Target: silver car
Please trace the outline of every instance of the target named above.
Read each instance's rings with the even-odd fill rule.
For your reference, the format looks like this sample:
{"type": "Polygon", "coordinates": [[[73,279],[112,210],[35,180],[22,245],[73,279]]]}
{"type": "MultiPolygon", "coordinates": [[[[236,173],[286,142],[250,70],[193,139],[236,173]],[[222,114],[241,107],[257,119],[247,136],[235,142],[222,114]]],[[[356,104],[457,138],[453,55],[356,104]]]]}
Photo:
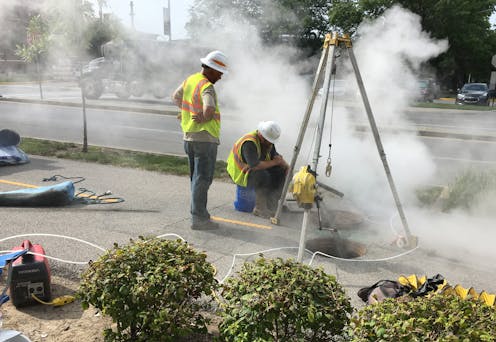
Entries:
{"type": "Polygon", "coordinates": [[[483,83],[466,83],[462,88],[458,90],[458,93],[456,97],[455,103],[460,104],[472,104],[489,105],[488,97],[489,99],[488,94],[489,90],[487,84],[483,83]]]}

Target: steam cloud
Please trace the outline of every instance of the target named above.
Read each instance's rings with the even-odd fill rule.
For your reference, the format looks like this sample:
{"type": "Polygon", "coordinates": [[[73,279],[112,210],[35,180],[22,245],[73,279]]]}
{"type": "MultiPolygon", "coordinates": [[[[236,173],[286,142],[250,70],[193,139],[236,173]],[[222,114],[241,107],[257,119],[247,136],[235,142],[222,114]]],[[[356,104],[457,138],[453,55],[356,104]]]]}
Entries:
{"type": "MultiPolygon", "coordinates": [[[[427,148],[415,134],[404,129],[410,125],[404,114],[416,93],[418,78],[428,60],[444,52],[448,46],[447,40],[434,40],[421,28],[420,17],[396,5],[377,20],[363,23],[358,30],[359,38],[354,44],[354,50],[380,134],[386,155],[413,234],[419,236],[421,242],[436,239],[438,249],[448,253],[470,242],[480,247],[478,255],[490,256],[490,244],[477,243],[475,237],[457,226],[462,216],[466,226],[472,220],[466,213],[434,214],[416,208],[415,188],[435,182],[436,167],[427,148]],[[439,236],[450,236],[454,230],[463,237],[456,239],[445,238],[440,246],[439,236]]],[[[240,135],[255,128],[259,120],[276,120],[282,125],[283,133],[277,148],[290,161],[310,92],[310,81],[297,74],[301,66],[289,61],[296,52],[287,47],[263,47],[259,39],[256,28],[236,21],[225,20],[226,26],[219,30],[203,37],[206,44],[225,51],[231,61],[231,71],[217,86],[221,101],[225,101],[223,128],[224,136],[223,144],[231,144],[240,135]]],[[[344,106],[336,102],[328,106],[318,168],[319,180],[345,193],[346,198],[367,214],[384,218],[386,223],[397,212],[372,134],[356,132],[356,125],[370,127],[359,96],[344,106]],[[333,172],[330,178],[324,177],[330,142],[333,172]]],[[[317,100],[295,169],[312,162],[314,135],[320,104],[317,100]]],[[[337,60],[338,66],[336,78],[345,80],[347,89],[353,95],[357,94],[356,82],[346,52],[342,51],[337,60]]],[[[477,233],[487,233],[487,220],[478,219],[477,233]]],[[[385,223],[385,234],[391,234],[385,223]]],[[[397,219],[396,226],[399,230],[400,224],[397,219]]]]}

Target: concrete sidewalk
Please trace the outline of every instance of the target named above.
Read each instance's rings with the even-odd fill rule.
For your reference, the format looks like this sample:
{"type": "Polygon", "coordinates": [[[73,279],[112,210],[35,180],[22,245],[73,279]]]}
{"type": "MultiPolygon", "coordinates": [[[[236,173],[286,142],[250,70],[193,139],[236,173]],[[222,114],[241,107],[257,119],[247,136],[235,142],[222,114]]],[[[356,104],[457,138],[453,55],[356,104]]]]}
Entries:
{"type": "MultiPolygon", "coordinates": [[[[189,213],[190,193],[189,178],[139,170],[50,158],[31,156],[31,163],[19,166],[0,168],[0,191],[14,190],[28,185],[43,186],[49,184],[42,179],[55,175],[70,177],[81,176],[85,178],[84,182],[75,184],[76,188],[83,187],[100,194],[110,189],[114,196],[125,198],[124,203],[101,205],[75,205],[59,208],[14,208],[0,207],[1,220],[0,249],[7,250],[19,244],[25,237],[7,238],[21,234],[57,234],[87,241],[105,248],[111,248],[115,242],[124,244],[141,236],[163,236],[170,239],[180,236],[189,242],[195,248],[206,252],[208,260],[214,264],[218,272],[216,277],[220,281],[234,274],[245,260],[252,260],[261,252],[267,257],[296,258],[302,220],[301,211],[283,213],[280,225],[273,225],[267,220],[234,210],[235,185],[228,182],[214,181],[209,193],[209,210],[222,227],[214,231],[194,231],[190,229],[189,213]]],[[[312,253],[306,253],[304,262],[323,267],[325,271],[336,276],[338,281],[343,285],[355,306],[363,305],[356,294],[360,288],[371,285],[381,279],[395,279],[399,276],[414,274],[431,276],[440,273],[453,285],[458,283],[466,287],[472,286],[478,291],[496,292],[496,273],[487,271],[487,267],[495,260],[483,260],[479,263],[467,263],[467,254],[452,250],[448,252],[435,249],[437,241],[429,241],[419,234],[419,248],[412,251],[401,249],[390,243],[397,237],[388,228],[389,222],[385,220],[366,220],[359,226],[339,231],[341,236],[364,247],[362,256],[352,259],[317,256],[312,260],[312,253]]],[[[102,251],[81,242],[62,237],[42,236],[31,236],[30,241],[42,244],[48,255],[67,260],[84,261],[95,260],[102,251]]],[[[317,229],[316,212],[313,208],[306,241],[318,239],[320,246],[324,249],[328,248],[332,232],[317,229]]],[[[79,272],[81,267],[54,261],[52,273],[79,272]]],[[[335,206],[341,208],[354,208],[350,202],[336,199],[335,206]]],[[[416,228],[412,226],[412,233],[417,234],[416,228]]]]}

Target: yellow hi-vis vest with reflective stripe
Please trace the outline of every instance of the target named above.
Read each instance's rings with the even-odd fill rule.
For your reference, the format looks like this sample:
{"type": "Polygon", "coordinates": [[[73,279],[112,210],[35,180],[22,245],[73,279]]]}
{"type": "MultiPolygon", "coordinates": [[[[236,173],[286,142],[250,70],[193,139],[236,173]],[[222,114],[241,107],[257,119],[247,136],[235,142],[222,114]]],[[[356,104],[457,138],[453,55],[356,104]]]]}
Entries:
{"type": "MultiPolygon", "coordinates": [[[[249,133],[239,139],[234,145],[231,151],[227,161],[227,170],[233,181],[238,185],[246,187],[248,182],[248,177],[251,170],[248,164],[243,160],[242,153],[242,146],[245,142],[250,141],[254,142],[256,146],[259,160],[261,156],[261,145],[259,140],[257,136],[257,130],[249,133]]],[[[270,160],[270,149],[265,156],[265,160],[270,160]]]]}
{"type": "Polygon", "coordinates": [[[219,138],[220,134],[220,114],[217,102],[215,98],[216,104],[215,113],[213,119],[207,122],[197,123],[192,118],[203,111],[203,102],[201,96],[202,92],[209,86],[213,84],[201,73],[196,73],[186,79],[183,84],[183,96],[181,110],[181,125],[183,132],[198,132],[204,130],[208,131],[213,137],[219,138]]]}

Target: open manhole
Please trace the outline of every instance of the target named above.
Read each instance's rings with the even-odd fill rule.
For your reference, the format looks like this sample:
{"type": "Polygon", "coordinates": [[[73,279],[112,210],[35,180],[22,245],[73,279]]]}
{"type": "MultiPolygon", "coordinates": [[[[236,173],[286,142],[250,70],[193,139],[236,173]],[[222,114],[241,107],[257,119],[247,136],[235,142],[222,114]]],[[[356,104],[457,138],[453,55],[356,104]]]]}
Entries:
{"type": "Polygon", "coordinates": [[[366,251],[366,246],[360,243],[349,240],[336,236],[331,236],[329,237],[321,237],[306,241],[306,248],[313,252],[320,252],[329,255],[341,258],[347,259],[351,259],[359,257],[365,255],[366,251]]]}

